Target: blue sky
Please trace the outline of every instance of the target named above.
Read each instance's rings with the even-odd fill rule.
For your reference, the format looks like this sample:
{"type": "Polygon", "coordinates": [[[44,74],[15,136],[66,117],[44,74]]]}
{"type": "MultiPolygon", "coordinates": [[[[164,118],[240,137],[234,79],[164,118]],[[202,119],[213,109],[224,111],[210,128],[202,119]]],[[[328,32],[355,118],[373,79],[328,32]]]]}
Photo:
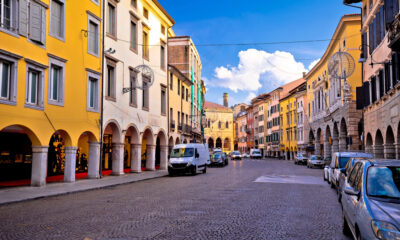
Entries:
{"type": "Polygon", "coordinates": [[[167,0],[158,0],[161,4],[176,21],[174,28],[176,35],[190,35],[197,46],[203,65],[202,77],[206,82],[207,91],[206,100],[222,104],[222,93],[227,92],[230,96],[230,105],[248,101],[253,97],[259,94],[268,92],[289,81],[294,80],[301,76],[301,72],[308,71],[311,64],[320,58],[328,45],[329,41],[302,43],[292,43],[256,45],[251,43],[263,43],[330,39],[340,19],[344,14],[355,13],[360,13],[359,9],[342,5],[342,0],[327,0],[277,1],[267,0],[247,1],[253,4],[246,4],[246,1],[232,0],[203,0],[199,1],[167,0]],[[208,44],[224,44],[227,43],[246,43],[246,45],[222,46],[201,46],[208,44]]]}

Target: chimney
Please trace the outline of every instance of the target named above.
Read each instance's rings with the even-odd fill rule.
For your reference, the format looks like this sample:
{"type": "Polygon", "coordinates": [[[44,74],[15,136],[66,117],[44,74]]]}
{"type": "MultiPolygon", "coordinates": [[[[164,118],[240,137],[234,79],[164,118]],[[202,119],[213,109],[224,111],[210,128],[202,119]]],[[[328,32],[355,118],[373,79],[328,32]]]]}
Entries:
{"type": "Polygon", "coordinates": [[[224,93],[223,97],[224,101],[224,105],[225,107],[229,107],[228,104],[228,97],[229,99],[228,93],[224,93]]]}
{"type": "Polygon", "coordinates": [[[305,78],[306,74],[306,72],[303,72],[303,78],[305,78]]]}

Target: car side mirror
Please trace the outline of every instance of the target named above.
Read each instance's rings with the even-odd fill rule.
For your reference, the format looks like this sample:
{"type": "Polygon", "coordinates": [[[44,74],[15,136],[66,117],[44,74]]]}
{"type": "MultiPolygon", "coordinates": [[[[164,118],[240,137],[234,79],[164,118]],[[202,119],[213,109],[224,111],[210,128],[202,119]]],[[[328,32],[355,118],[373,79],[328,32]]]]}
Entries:
{"type": "Polygon", "coordinates": [[[195,158],[199,158],[200,157],[198,152],[197,154],[196,152],[195,157],[195,158]]]}
{"type": "Polygon", "coordinates": [[[355,189],[350,187],[346,187],[344,191],[347,195],[354,196],[355,196],[359,197],[360,193],[359,191],[355,190],[355,189]]]}

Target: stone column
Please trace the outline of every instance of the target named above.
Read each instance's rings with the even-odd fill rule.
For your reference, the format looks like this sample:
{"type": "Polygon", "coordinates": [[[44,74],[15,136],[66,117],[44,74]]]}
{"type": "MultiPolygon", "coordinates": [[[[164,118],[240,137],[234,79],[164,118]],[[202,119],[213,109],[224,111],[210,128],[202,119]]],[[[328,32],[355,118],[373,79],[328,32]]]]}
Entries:
{"type": "Polygon", "coordinates": [[[316,141],[315,144],[315,149],[314,154],[316,155],[320,155],[321,153],[321,144],[320,143],[316,141]]]}
{"type": "Polygon", "coordinates": [[[64,181],[67,182],[75,182],[76,163],[76,159],[77,147],[65,147],[65,160],[64,177],[64,181]]]}
{"type": "Polygon", "coordinates": [[[142,145],[140,144],[131,144],[131,160],[130,158],[131,164],[131,172],[136,173],[140,173],[141,171],[141,155],[142,145]]]}
{"type": "Polygon", "coordinates": [[[146,156],[146,170],[149,171],[155,171],[155,145],[147,145],[146,147],[147,151],[146,156]]]}
{"type": "Polygon", "coordinates": [[[384,158],[384,149],[383,145],[374,145],[373,150],[375,159],[376,158],[384,158]]]}
{"type": "Polygon", "coordinates": [[[32,146],[32,163],[31,182],[31,186],[43,186],[46,184],[47,168],[48,146],[32,146]]]}
{"type": "Polygon", "coordinates": [[[168,170],[168,146],[161,146],[160,151],[160,170],[168,170]]]}
{"type": "Polygon", "coordinates": [[[339,137],[339,152],[345,152],[347,149],[346,137],[339,137]]]}
{"type": "Polygon", "coordinates": [[[124,143],[113,143],[112,148],[112,174],[117,176],[125,174],[124,173],[124,143]]]}
{"type": "Polygon", "coordinates": [[[385,144],[383,145],[384,147],[384,158],[387,159],[394,159],[396,154],[395,149],[395,148],[394,144],[385,144]]]}
{"type": "Polygon", "coordinates": [[[365,148],[365,152],[368,153],[373,154],[373,146],[371,145],[367,146],[366,144],[365,148]]]}
{"type": "Polygon", "coordinates": [[[98,142],[89,142],[89,150],[88,169],[88,178],[92,179],[96,179],[99,178],[100,174],[99,175],[100,165],[100,143],[98,142]]]}
{"type": "Polygon", "coordinates": [[[332,147],[329,143],[329,141],[325,141],[324,144],[324,156],[323,156],[324,158],[331,157],[331,151],[332,147]]]}
{"type": "Polygon", "coordinates": [[[400,144],[395,144],[396,154],[396,159],[399,159],[400,161],[400,144]]]}
{"type": "Polygon", "coordinates": [[[332,148],[331,153],[334,153],[339,151],[339,145],[338,138],[332,138],[332,148]]]}

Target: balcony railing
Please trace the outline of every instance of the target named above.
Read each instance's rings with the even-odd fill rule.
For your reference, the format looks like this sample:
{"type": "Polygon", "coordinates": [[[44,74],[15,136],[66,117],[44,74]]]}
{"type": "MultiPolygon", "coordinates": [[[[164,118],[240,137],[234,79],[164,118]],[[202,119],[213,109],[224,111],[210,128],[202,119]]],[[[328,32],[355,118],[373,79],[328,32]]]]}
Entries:
{"type": "Polygon", "coordinates": [[[173,132],[175,129],[175,121],[171,121],[170,124],[170,128],[173,132]]]}
{"type": "Polygon", "coordinates": [[[181,131],[183,130],[183,126],[180,124],[178,124],[178,130],[181,131]]]}
{"type": "Polygon", "coordinates": [[[184,130],[182,130],[186,133],[192,133],[192,127],[189,125],[185,124],[184,126],[184,130]]]}

